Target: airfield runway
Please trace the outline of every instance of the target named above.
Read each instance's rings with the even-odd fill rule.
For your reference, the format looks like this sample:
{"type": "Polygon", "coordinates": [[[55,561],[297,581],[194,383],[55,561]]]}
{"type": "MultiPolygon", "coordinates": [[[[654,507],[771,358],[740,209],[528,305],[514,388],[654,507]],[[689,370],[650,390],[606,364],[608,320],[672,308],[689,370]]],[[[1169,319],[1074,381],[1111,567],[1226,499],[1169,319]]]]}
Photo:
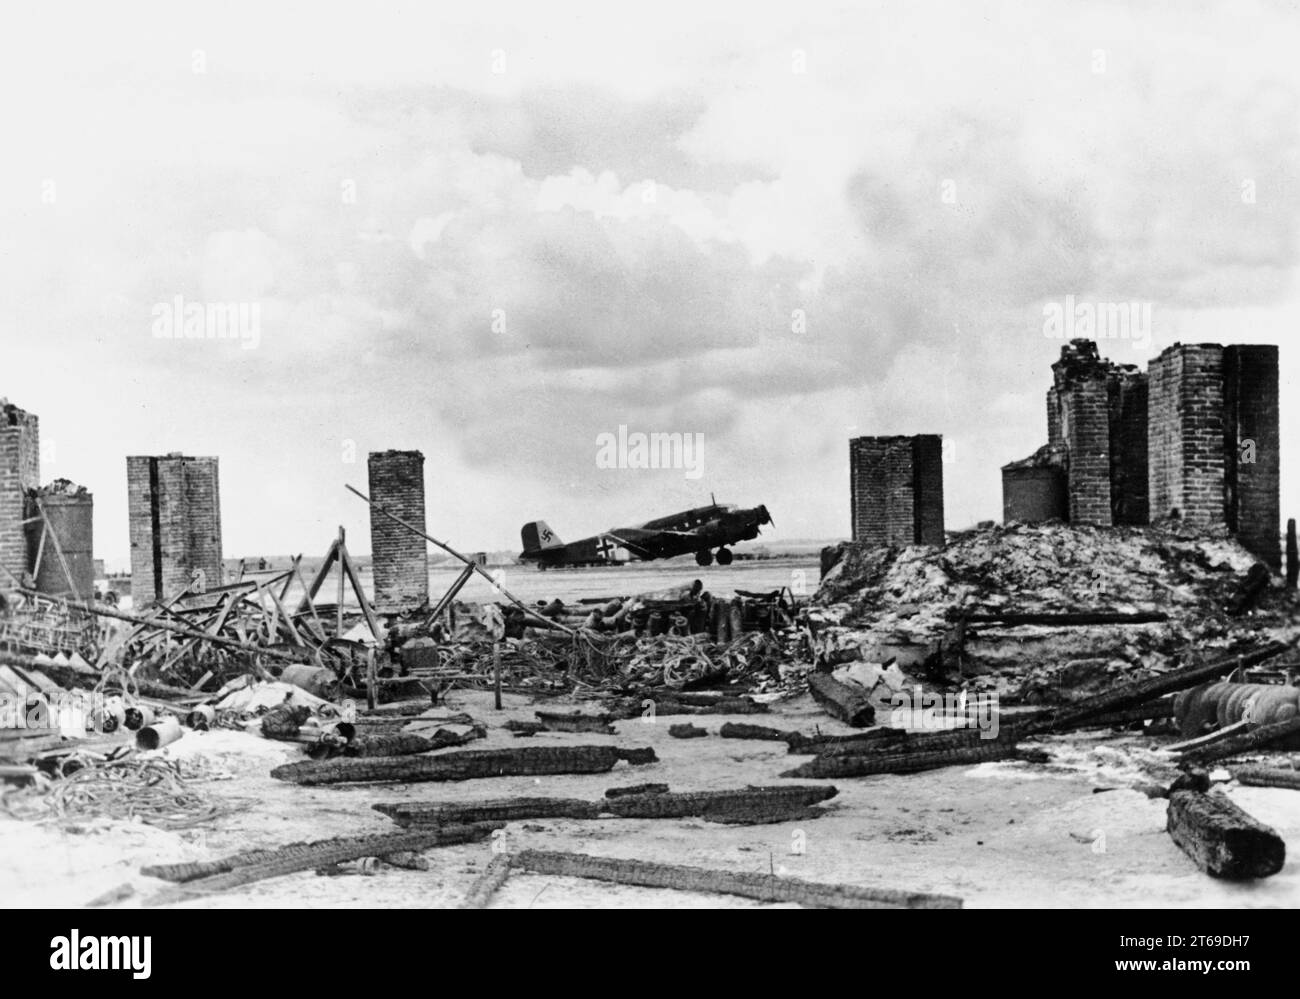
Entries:
{"type": "MultiPolygon", "coordinates": [[[[548,601],[557,597],[566,603],[574,603],[586,598],[624,596],[688,584],[700,578],[706,590],[718,597],[730,597],[738,590],[763,592],[789,586],[798,596],[805,597],[815,592],[819,579],[819,566],[817,556],[782,557],[759,561],[736,562],[726,567],[715,565],[701,568],[688,556],[674,559],[650,562],[630,562],[622,566],[539,570],[530,565],[489,567],[487,571],[515,596],[527,602],[548,601]]],[[[474,602],[500,600],[486,580],[476,575],[462,591],[458,599],[474,602]]],[[[435,600],[448,589],[460,571],[448,565],[430,571],[430,595],[435,600]]],[[[364,573],[363,584],[369,586],[369,573],[364,573]]]]}

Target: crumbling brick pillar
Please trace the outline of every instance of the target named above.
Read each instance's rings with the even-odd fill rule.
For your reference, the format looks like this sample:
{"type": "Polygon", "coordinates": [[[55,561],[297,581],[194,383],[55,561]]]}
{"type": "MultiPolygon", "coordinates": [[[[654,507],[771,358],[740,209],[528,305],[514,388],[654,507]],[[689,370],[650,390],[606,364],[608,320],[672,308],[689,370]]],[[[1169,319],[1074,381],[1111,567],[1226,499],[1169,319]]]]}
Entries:
{"type": "Polygon", "coordinates": [[[1149,366],[1149,480],[1150,516],[1155,519],[1176,514],[1189,523],[1206,527],[1226,524],[1225,479],[1224,348],[1214,344],[1187,345],[1175,344],[1160,354],[1149,366]]]}
{"type": "MultiPolygon", "coordinates": [[[[428,604],[429,591],[427,541],[372,508],[370,516],[374,598],[375,607],[382,613],[392,613],[428,604]]],[[[369,453],[368,461],[369,493],[373,502],[420,530],[425,531],[424,457],[420,451],[390,451],[369,453]]]]}
{"type": "MultiPolygon", "coordinates": [[[[7,399],[0,399],[0,563],[18,578],[30,568],[28,538],[23,522],[29,514],[28,493],[39,485],[40,470],[39,422],[37,416],[9,403],[7,399]]],[[[0,588],[6,588],[12,583],[8,576],[0,574],[0,588]]]]}
{"type": "Polygon", "coordinates": [[[856,541],[879,545],[944,544],[942,438],[938,435],[863,437],[850,440],[850,486],[852,538],[856,541]]]}
{"type": "Polygon", "coordinates": [[[1112,524],[1109,393],[1106,379],[1099,378],[1076,382],[1060,393],[1064,414],[1062,422],[1063,436],[1068,447],[1068,469],[1069,515],[1072,523],[1108,526],[1112,524]]]}
{"type": "Polygon", "coordinates": [[[1059,445],[1064,443],[1061,424],[1060,400],[1057,390],[1054,386],[1046,392],[1048,439],[1048,445],[1059,445]]]}
{"type": "Polygon", "coordinates": [[[189,457],[176,452],[163,456],[132,456],[127,458],[129,525],[130,529],[133,606],[138,609],[154,601],[170,598],[190,584],[196,569],[202,572],[202,584],[205,589],[222,584],[222,546],[217,457],[189,457]]]}

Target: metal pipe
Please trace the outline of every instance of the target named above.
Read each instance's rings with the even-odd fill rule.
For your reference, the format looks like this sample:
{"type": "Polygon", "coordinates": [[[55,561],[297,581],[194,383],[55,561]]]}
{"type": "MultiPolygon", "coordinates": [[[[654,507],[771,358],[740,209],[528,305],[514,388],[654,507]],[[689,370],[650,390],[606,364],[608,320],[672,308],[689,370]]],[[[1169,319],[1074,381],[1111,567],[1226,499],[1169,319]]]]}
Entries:
{"type": "Polygon", "coordinates": [[[169,716],[137,731],[136,742],[137,748],[143,750],[156,750],[178,740],[185,733],[176,717],[169,716]]]}

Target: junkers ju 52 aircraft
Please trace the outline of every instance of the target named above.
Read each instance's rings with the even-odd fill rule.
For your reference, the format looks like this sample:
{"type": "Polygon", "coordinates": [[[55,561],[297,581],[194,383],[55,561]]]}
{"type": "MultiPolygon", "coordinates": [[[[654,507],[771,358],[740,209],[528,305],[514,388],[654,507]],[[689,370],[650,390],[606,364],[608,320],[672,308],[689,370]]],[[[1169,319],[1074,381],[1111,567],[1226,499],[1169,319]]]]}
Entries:
{"type": "Polygon", "coordinates": [[[523,547],[522,560],[536,562],[541,569],[569,566],[613,564],[615,551],[621,547],[638,560],[652,560],[693,553],[699,566],[709,566],[716,559],[719,565],[730,565],[733,555],[727,545],[757,538],[761,525],[774,523],[765,506],[742,510],[730,505],[714,503],[645,522],[637,526],[613,529],[594,536],[565,544],[542,520],[525,524],[521,531],[523,547]]]}

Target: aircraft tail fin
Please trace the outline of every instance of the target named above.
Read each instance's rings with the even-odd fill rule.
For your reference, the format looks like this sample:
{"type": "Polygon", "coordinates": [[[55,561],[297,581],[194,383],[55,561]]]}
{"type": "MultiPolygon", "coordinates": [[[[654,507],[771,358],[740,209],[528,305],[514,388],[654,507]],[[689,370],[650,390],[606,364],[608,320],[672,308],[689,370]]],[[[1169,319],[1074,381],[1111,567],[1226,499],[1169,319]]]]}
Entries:
{"type": "Polygon", "coordinates": [[[563,547],[563,543],[544,521],[534,521],[524,525],[521,531],[521,539],[525,553],[542,551],[548,549],[563,547]]]}

